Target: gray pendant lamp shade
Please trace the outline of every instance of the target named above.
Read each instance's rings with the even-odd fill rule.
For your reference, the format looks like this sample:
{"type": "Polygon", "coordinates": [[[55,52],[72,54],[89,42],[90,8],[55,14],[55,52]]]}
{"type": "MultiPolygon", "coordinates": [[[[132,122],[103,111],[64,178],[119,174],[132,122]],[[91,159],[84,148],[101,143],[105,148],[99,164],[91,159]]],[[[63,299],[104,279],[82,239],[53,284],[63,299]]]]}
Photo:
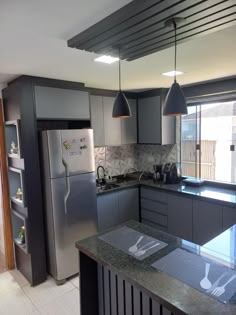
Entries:
{"type": "MultiPolygon", "coordinates": [[[[187,114],[187,106],[185,98],[182,90],[180,86],[176,81],[176,72],[175,75],[174,82],[168,92],[166,97],[165,102],[163,109],[163,115],[166,116],[175,116],[187,114]]],[[[176,22],[174,18],[172,21],[172,25],[174,26],[175,34],[175,73],[176,71],[176,58],[177,52],[176,27],[176,22]]],[[[168,20],[167,22],[167,26],[169,24],[168,20]]]]}
{"type": "MultiPolygon", "coordinates": [[[[119,91],[116,97],[113,107],[112,117],[115,118],[128,118],[132,116],[131,113],[130,107],[127,99],[124,94],[121,90],[121,79],[120,62],[120,58],[119,59],[119,91]]],[[[120,57],[120,53],[119,52],[119,57],[120,57]]]]}
{"type": "Polygon", "coordinates": [[[185,98],[182,90],[179,84],[175,81],[172,85],[168,92],[165,102],[163,111],[163,115],[166,116],[174,116],[187,114],[187,106],[185,98]]]}
{"type": "Polygon", "coordinates": [[[115,118],[127,118],[131,116],[131,113],[129,104],[127,99],[122,91],[119,91],[116,97],[113,108],[112,117],[115,118]]]}

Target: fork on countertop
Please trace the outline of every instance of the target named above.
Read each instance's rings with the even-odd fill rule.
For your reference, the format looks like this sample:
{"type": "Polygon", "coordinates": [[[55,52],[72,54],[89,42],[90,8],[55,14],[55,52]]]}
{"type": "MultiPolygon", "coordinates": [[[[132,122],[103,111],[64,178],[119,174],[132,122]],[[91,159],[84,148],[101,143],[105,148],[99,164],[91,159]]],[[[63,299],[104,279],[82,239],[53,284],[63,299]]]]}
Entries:
{"type": "Polygon", "coordinates": [[[225,287],[232,281],[236,278],[236,275],[233,275],[225,284],[219,287],[217,287],[213,290],[211,294],[217,297],[221,296],[225,291],[225,287]]]}

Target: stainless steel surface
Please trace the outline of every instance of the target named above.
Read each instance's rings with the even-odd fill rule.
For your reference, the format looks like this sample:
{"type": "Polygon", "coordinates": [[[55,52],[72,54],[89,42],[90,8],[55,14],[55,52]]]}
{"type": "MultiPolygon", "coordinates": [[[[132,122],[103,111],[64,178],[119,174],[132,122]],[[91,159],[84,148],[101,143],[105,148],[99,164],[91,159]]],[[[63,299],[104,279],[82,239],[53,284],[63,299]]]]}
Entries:
{"type": "Polygon", "coordinates": [[[43,131],[43,146],[44,150],[47,149],[48,153],[48,161],[44,161],[45,164],[49,162],[50,166],[50,177],[55,178],[73,175],[86,173],[95,171],[94,153],[93,138],[93,129],[81,129],[79,130],[57,130],[43,131]],[[69,173],[66,175],[65,164],[69,164],[69,173]]]}
{"type": "Polygon", "coordinates": [[[97,214],[96,191],[96,181],[93,152],[93,141],[92,130],[83,130],[44,131],[42,136],[43,152],[44,185],[45,203],[45,212],[47,233],[48,265],[49,273],[58,281],[63,280],[79,272],[77,253],[75,249],[75,242],[79,239],[85,238],[97,232],[97,214]],[[73,145],[68,149],[62,143],[65,141],[70,141],[65,145],[73,145]]]}
{"type": "Polygon", "coordinates": [[[74,274],[78,273],[78,260],[77,253],[75,249],[75,243],[77,240],[85,238],[97,232],[96,217],[97,216],[96,205],[95,173],[93,173],[86,174],[69,177],[71,190],[67,200],[67,212],[65,212],[64,203],[64,195],[66,188],[66,184],[63,178],[53,179],[51,180],[53,212],[53,222],[56,254],[57,274],[57,279],[64,279],[74,274]]]}

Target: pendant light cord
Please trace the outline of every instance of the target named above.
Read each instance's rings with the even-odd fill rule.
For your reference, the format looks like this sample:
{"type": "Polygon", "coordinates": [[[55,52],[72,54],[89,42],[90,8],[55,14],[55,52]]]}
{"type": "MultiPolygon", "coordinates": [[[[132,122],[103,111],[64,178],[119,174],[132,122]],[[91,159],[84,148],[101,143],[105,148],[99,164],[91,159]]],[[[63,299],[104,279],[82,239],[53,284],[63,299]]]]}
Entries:
{"type": "Polygon", "coordinates": [[[119,91],[121,91],[121,70],[120,57],[120,47],[119,49],[119,91]]]}
{"type": "Polygon", "coordinates": [[[175,20],[173,21],[175,36],[175,56],[174,67],[175,71],[174,82],[176,82],[176,67],[177,53],[177,39],[176,28],[176,24],[175,20]]]}

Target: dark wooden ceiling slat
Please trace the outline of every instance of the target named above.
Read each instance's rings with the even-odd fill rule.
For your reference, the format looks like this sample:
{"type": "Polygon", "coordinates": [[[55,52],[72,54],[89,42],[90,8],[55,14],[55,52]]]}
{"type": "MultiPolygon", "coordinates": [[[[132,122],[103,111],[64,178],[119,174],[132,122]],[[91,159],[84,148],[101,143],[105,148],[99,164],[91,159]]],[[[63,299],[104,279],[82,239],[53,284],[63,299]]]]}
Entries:
{"type": "MultiPolygon", "coordinates": [[[[114,42],[116,37],[116,36],[123,32],[127,33],[129,31],[135,26],[141,23],[148,23],[151,17],[155,15],[160,15],[165,12],[171,13],[174,7],[181,5],[183,9],[187,5],[182,3],[188,2],[192,2],[189,4],[196,2],[196,0],[166,0],[162,2],[159,2],[155,5],[143,11],[136,15],[131,16],[131,17],[122,23],[118,24],[114,27],[112,29],[108,30],[101,31],[99,35],[95,38],[93,38],[84,43],[83,44],[79,43],[80,49],[84,49],[87,50],[103,41],[108,40],[114,38],[114,42]]],[[[197,0],[200,2],[205,0],[197,0]]],[[[97,26],[99,29],[99,24],[97,26]]]]}
{"type": "Polygon", "coordinates": [[[123,7],[97,23],[93,25],[84,31],[78,34],[69,40],[68,41],[68,46],[72,47],[76,47],[77,43],[81,41],[81,44],[89,39],[94,38],[102,32],[111,28],[119,24],[124,22],[132,16],[136,15],[150,7],[157,4],[159,2],[166,1],[164,0],[137,0],[129,3],[123,7]],[[98,26],[99,23],[99,28],[98,26]]]}
{"type": "Polygon", "coordinates": [[[93,52],[113,55],[117,55],[117,45],[121,45],[121,59],[126,59],[130,61],[145,56],[166,48],[171,47],[174,43],[174,33],[173,29],[165,27],[165,21],[169,18],[176,16],[186,18],[185,23],[178,25],[177,34],[178,42],[184,42],[192,38],[199,37],[236,24],[236,0],[134,0],[125,6],[68,41],[68,46],[93,52]]]}
{"type": "Polygon", "coordinates": [[[148,10],[137,16],[133,17],[125,23],[114,28],[108,32],[101,33],[96,39],[91,40],[87,42],[83,45],[79,44],[81,50],[82,49],[93,51],[97,51],[102,42],[108,46],[113,46],[120,40],[126,36],[141,31],[145,28],[151,25],[158,23],[163,24],[161,25],[163,28],[165,20],[172,16],[179,14],[186,10],[193,8],[192,10],[195,10],[195,7],[201,3],[208,0],[192,0],[178,1],[174,0],[170,1],[168,0],[164,2],[155,7],[148,10]]]}
{"type": "MultiPolygon", "coordinates": [[[[202,10],[194,13],[190,15],[188,10],[184,12],[181,16],[186,19],[186,23],[178,27],[179,32],[183,28],[188,27],[192,23],[196,23],[196,21],[212,16],[222,15],[226,15],[234,11],[236,6],[236,0],[230,0],[228,3],[224,2],[219,4],[215,7],[216,11],[212,11],[212,7],[207,7],[206,3],[202,3],[198,8],[202,10]],[[229,4],[233,4],[230,6],[229,8],[229,4]]],[[[171,32],[171,29],[165,27],[161,27],[158,23],[141,31],[126,37],[122,40],[117,43],[118,44],[124,43],[123,44],[122,52],[126,53],[139,45],[149,41],[165,34],[171,32]]],[[[113,51],[112,46],[107,46],[106,43],[100,43],[100,48],[103,44],[103,49],[102,47],[100,51],[98,46],[95,52],[99,54],[102,53],[111,54],[113,51]]],[[[212,0],[213,4],[216,0],[212,0]]]]}
{"type": "MultiPolygon", "coordinates": [[[[186,24],[182,26],[177,29],[177,32],[180,36],[180,34],[188,32],[192,30],[211,23],[223,18],[223,16],[226,17],[231,15],[236,14],[236,3],[235,6],[225,10],[208,16],[202,18],[198,17],[196,21],[196,16],[194,21],[186,24]]],[[[168,29],[160,29],[162,30],[156,32],[155,36],[152,36],[151,40],[150,37],[145,37],[145,40],[144,40],[138,44],[130,46],[129,48],[121,50],[121,55],[124,56],[128,56],[134,52],[141,49],[152,45],[162,41],[166,39],[166,38],[173,37],[173,31],[168,31],[168,29]]],[[[186,20],[189,22],[190,20],[191,19],[186,20]]]]}
{"type": "MultiPolygon", "coordinates": [[[[192,32],[193,33],[186,34],[180,38],[178,38],[178,43],[182,43],[188,41],[190,37],[192,38],[196,38],[203,35],[201,34],[204,33],[205,35],[227,28],[225,27],[230,27],[236,25],[236,18],[229,20],[219,24],[219,23],[214,26],[211,27],[206,29],[207,28],[198,29],[192,32]]],[[[154,53],[161,50],[166,49],[174,45],[174,36],[171,41],[171,39],[166,43],[162,45],[157,45],[144,51],[137,51],[137,53],[129,56],[128,58],[123,59],[127,59],[127,61],[131,61],[140,58],[154,53]]]]}

